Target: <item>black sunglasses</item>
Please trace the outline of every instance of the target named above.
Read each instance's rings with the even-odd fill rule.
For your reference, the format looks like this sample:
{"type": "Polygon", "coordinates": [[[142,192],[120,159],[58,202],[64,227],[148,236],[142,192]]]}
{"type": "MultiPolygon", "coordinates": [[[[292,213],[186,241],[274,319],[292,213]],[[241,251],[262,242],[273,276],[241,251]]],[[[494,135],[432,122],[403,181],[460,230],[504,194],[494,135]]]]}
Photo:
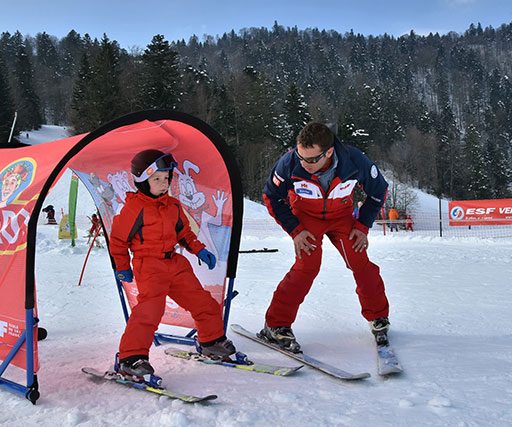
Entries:
{"type": "Polygon", "coordinates": [[[295,152],[297,156],[300,161],[304,161],[305,163],[312,164],[316,163],[326,156],[326,154],[329,149],[328,149],[324,151],[320,154],[318,156],[306,158],[302,157],[298,152],[297,148],[296,147],[295,152]]]}

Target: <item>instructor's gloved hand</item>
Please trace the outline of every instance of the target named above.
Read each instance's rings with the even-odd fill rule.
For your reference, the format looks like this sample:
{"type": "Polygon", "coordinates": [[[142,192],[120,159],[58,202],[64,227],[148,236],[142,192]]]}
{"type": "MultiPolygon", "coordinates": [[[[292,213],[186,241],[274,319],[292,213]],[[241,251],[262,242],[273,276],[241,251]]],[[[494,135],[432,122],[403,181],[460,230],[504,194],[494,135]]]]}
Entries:
{"type": "Polygon", "coordinates": [[[206,249],[203,249],[198,252],[197,257],[202,261],[207,264],[207,265],[210,271],[211,270],[215,267],[216,263],[216,258],[214,254],[210,252],[206,249]]]}
{"type": "Polygon", "coordinates": [[[129,282],[133,282],[133,273],[132,269],[126,269],[128,270],[123,270],[115,271],[116,278],[121,281],[131,283],[129,282]]]}

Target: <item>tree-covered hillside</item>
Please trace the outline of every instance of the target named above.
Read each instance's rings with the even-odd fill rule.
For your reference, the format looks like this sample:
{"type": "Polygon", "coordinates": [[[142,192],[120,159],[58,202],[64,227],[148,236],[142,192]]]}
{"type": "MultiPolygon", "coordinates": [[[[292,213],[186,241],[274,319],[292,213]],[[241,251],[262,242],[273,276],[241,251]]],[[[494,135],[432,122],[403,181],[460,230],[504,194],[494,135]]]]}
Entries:
{"type": "Polygon", "coordinates": [[[259,200],[264,180],[277,157],[292,145],[299,129],[311,119],[332,123],[341,139],[362,149],[382,167],[392,170],[397,180],[411,183],[435,194],[456,198],[490,198],[511,196],[512,84],[508,77],[512,68],[512,23],[496,29],[472,24],[464,34],[418,36],[414,32],[398,38],[385,35],[367,37],[357,34],[314,29],[284,28],[276,23],[272,28],[253,28],[228,32],[217,38],[206,36],[201,40],[194,36],[188,40],[168,41],[156,34],[145,48],[128,52],[105,35],[100,41],[73,31],[60,40],[43,32],[31,37],[4,32],[0,36],[0,140],[7,140],[13,111],[18,110],[18,129],[33,129],[44,123],[71,125],[78,132],[88,131],[122,114],[140,109],[160,108],[181,110],[203,119],[220,132],[233,149],[240,164],[247,195],[259,200]]]}

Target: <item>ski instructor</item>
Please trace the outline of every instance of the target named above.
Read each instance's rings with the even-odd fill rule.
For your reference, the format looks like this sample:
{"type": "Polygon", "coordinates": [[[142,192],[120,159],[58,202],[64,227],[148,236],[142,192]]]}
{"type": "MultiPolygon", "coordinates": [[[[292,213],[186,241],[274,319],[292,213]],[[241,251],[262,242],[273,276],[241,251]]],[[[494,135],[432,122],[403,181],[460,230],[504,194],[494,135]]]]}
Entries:
{"type": "Polygon", "coordinates": [[[300,347],[290,327],[296,319],[298,310],[320,269],[322,253],[322,239],[325,234],[337,249],[354,276],[363,317],[370,322],[370,326],[378,345],[387,345],[387,338],[389,305],[378,266],[370,261],[367,254],[368,242],[367,234],[384,202],[388,185],[376,165],[358,149],[340,142],[326,125],[313,122],[305,126],[299,133],[295,149],[283,155],[277,162],[265,185],[263,198],[267,208],[276,221],[293,239],[296,257],[293,265],[276,289],[265,317],[265,326],[258,335],[262,338],[274,343],[291,352],[300,352],[300,347]],[[356,185],[360,185],[367,197],[360,209],[358,219],[353,218],[353,195],[356,185]]]}

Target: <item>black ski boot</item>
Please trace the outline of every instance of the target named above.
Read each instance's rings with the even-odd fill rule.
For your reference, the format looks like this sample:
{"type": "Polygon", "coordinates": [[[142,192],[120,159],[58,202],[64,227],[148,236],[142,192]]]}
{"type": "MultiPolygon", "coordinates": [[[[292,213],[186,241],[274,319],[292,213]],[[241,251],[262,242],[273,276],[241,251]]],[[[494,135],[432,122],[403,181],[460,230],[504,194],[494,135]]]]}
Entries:
{"type": "Polygon", "coordinates": [[[150,364],[147,356],[139,355],[132,356],[119,360],[119,353],[117,353],[115,358],[114,371],[126,380],[134,382],[145,383],[153,387],[161,388],[162,378],[154,374],[154,369],[150,364]]]}
{"type": "Polygon", "coordinates": [[[224,336],[223,336],[215,340],[208,342],[201,343],[196,340],[196,348],[199,353],[209,358],[218,360],[222,360],[227,359],[232,355],[236,353],[236,349],[232,342],[224,336]]]}
{"type": "Polygon", "coordinates": [[[135,377],[142,378],[146,375],[150,375],[154,374],[154,368],[150,364],[146,356],[132,356],[119,361],[117,372],[122,375],[131,376],[135,377]]]}
{"type": "Polygon", "coordinates": [[[385,346],[389,344],[387,334],[389,329],[390,323],[388,317],[382,317],[374,320],[370,322],[371,331],[374,335],[377,345],[378,346],[385,346]]]}
{"type": "Polygon", "coordinates": [[[289,351],[293,353],[297,353],[301,352],[300,348],[300,344],[297,342],[292,330],[290,327],[270,327],[265,324],[264,328],[260,332],[257,336],[270,342],[279,345],[283,349],[289,351]]]}

